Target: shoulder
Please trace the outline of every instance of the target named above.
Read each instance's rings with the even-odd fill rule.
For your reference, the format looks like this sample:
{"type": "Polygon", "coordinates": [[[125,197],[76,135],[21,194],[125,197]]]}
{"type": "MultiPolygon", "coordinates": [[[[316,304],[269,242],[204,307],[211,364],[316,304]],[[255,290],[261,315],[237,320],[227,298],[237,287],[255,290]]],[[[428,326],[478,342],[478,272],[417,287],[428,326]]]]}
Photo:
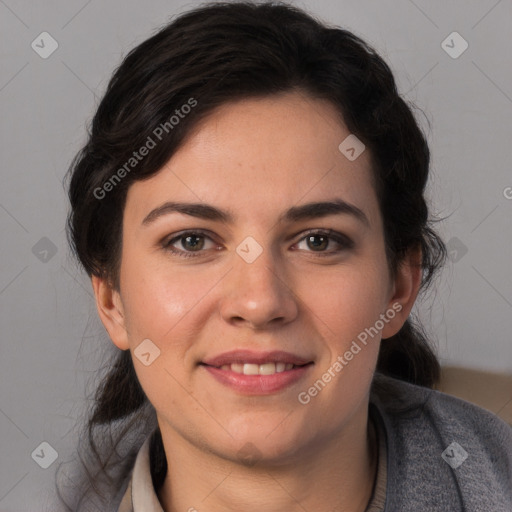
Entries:
{"type": "Polygon", "coordinates": [[[388,499],[395,504],[386,510],[418,509],[418,503],[429,510],[488,510],[508,512],[512,511],[512,428],[494,414],[473,404],[441,392],[376,374],[372,388],[371,399],[384,428],[388,445],[388,499]]]}
{"type": "Polygon", "coordinates": [[[491,443],[497,443],[503,448],[502,442],[512,442],[512,427],[493,413],[474,404],[439,391],[427,388],[379,374],[375,375],[372,391],[371,400],[392,418],[398,419],[406,424],[426,427],[433,426],[454,434],[458,432],[462,435],[487,439],[491,443]]]}

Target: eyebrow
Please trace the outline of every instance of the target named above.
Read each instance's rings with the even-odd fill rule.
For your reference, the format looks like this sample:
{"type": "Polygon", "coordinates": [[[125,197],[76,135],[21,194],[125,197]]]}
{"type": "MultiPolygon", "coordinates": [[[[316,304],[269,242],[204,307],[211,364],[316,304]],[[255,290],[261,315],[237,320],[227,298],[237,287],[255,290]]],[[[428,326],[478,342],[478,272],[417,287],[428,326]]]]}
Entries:
{"type": "MultiPolygon", "coordinates": [[[[323,217],[331,215],[348,215],[352,216],[366,226],[370,226],[369,220],[363,211],[354,205],[338,198],[336,198],[330,201],[320,202],[314,202],[292,207],[279,216],[278,222],[295,222],[323,217]]],[[[173,213],[178,213],[206,220],[219,221],[230,224],[234,223],[235,217],[231,212],[220,209],[208,204],[200,203],[167,202],[154,209],[146,216],[142,222],[143,225],[149,225],[157,219],[165,215],[173,213]]]]}

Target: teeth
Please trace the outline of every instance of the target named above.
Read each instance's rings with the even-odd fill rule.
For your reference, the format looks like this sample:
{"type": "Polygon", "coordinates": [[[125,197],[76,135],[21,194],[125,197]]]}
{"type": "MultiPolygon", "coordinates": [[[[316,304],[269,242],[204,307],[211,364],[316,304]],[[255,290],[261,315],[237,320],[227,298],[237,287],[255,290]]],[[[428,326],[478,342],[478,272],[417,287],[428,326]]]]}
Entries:
{"type": "Polygon", "coordinates": [[[257,372],[261,375],[271,375],[276,373],[276,367],[275,363],[264,363],[266,364],[259,365],[259,372],[257,372]]]}
{"type": "Polygon", "coordinates": [[[276,363],[270,362],[269,363],[259,364],[261,365],[248,363],[243,364],[239,363],[234,363],[230,365],[224,365],[220,368],[227,371],[230,370],[236,373],[247,375],[272,375],[276,373],[280,373],[287,370],[290,370],[295,366],[291,363],[284,363],[280,362],[276,363]]]}
{"type": "Polygon", "coordinates": [[[260,373],[259,369],[259,365],[255,364],[244,364],[243,369],[243,374],[246,375],[257,375],[260,373]]]}

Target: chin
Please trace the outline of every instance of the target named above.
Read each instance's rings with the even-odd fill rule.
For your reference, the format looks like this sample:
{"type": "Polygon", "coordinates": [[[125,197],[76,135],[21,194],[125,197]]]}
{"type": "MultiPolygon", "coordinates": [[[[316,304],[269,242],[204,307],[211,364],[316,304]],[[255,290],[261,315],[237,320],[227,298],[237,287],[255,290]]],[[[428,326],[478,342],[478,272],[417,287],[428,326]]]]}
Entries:
{"type": "Polygon", "coordinates": [[[231,454],[230,458],[248,466],[257,464],[274,465],[284,465],[294,461],[303,450],[303,446],[307,441],[299,432],[295,433],[289,425],[283,428],[283,420],[287,415],[272,415],[272,421],[262,422],[251,421],[238,425],[237,431],[229,430],[233,436],[230,450],[231,454]]]}

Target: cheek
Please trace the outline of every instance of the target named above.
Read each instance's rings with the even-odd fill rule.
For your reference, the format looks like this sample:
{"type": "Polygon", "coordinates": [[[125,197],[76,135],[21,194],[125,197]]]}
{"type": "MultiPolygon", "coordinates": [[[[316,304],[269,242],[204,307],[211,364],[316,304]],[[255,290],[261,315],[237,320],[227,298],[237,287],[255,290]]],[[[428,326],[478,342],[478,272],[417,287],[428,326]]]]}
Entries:
{"type": "Polygon", "coordinates": [[[298,295],[304,298],[304,302],[314,314],[314,321],[324,334],[332,350],[342,354],[348,345],[364,330],[373,326],[386,306],[386,296],[388,284],[387,277],[387,268],[383,265],[368,264],[364,265],[340,267],[335,271],[332,267],[329,272],[316,274],[313,287],[310,280],[305,280],[301,286],[302,290],[298,295]]]}
{"type": "Polygon", "coordinates": [[[153,338],[162,342],[170,337],[173,330],[178,330],[187,323],[185,320],[187,316],[200,302],[201,298],[207,294],[214,281],[211,275],[204,279],[176,267],[171,270],[171,265],[160,264],[156,265],[147,261],[139,263],[135,257],[123,261],[122,274],[123,294],[126,318],[130,327],[130,335],[134,337],[139,336],[153,338]]]}
{"type": "Polygon", "coordinates": [[[171,265],[156,265],[146,260],[143,265],[133,257],[124,261],[122,270],[124,277],[122,293],[133,361],[138,379],[149,400],[157,410],[173,410],[183,403],[193,406],[182,386],[185,382],[190,361],[187,357],[187,352],[199,335],[200,325],[197,319],[197,314],[204,305],[201,300],[212,286],[213,278],[203,279],[199,276],[175,268],[171,270],[171,265]],[[159,356],[148,367],[138,360],[135,352],[140,343],[146,339],[151,340],[160,350],[159,356]]]}

